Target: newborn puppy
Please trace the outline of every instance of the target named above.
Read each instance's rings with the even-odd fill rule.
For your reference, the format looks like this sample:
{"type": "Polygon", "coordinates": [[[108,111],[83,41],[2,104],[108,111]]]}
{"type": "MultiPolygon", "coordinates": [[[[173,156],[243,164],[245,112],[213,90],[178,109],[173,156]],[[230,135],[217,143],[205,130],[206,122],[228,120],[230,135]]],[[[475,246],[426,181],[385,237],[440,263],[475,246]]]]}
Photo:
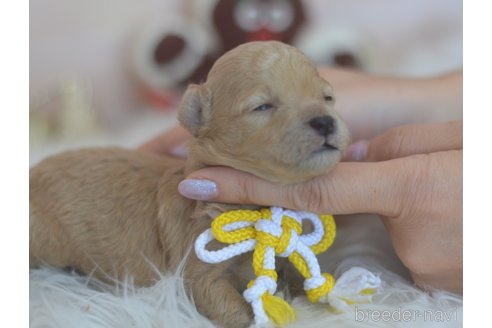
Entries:
{"type": "MultiPolygon", "coordinates": [[[[348,141],[347,129],[334,111],[334,97],[330,85],[320,77],[316,69],[304,55],[294,48],[278,42],[255,42],[242,45],[227,53],[217,61],[202,85],[191,85],[185,93],[179,111],[179,122],[195,136],[189,143],[189,157],[186,162],[176,159],[114,148],[71,151],[48,158],[30,170],[30,266],[46,264],[62,267],[74,267],[108,281],[131,273],[137,285],[153,284],[158,276],[155,269],[162,272],[175,270],[188,253],[197,236],[210,226],[211,219],[217,212],[240,207],[199,202],[183,198],[177,191],[178,183],[194,170],[213,165],[224,165],[254,174],[268,180],[284,184],[301,182],[327,172],[339,161],[348,141]]],[[[243,268],[250,266],[249,260],[241,264],[245,257],[214,265],[203,263],[191,251],[184,267],[185,283],[201,313],[225,327],[245,327],[251,323],[252,311],[241,295],[251,271],[243,268]]]]}

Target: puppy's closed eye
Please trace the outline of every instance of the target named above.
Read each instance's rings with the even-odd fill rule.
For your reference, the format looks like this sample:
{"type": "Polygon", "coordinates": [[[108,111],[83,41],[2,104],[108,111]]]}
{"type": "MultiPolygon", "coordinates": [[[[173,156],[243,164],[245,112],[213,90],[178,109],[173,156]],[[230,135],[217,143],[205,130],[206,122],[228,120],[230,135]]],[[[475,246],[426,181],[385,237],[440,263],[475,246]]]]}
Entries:
{"type": "Polygon", "coordinates": [[[254,107],[254,111],[266,111],[274,108],[275,107],[271,104],[267,103],[265,104],[263,104],[255,108],[254,107]]]}
{"type": "Polygon", "coordinates": [[[334,101],[333,100],[333,96],[324,96],[324,100],[328,102],[334,101]]]}

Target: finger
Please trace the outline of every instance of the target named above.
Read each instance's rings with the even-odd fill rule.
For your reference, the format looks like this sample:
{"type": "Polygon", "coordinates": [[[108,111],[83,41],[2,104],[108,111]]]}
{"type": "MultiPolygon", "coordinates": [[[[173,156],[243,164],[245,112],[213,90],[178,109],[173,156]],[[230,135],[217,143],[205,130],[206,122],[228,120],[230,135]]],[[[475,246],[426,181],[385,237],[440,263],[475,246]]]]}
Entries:
{"type": "Polygon", "coordinates": [[[247,173],[224,167],[216,167],[199,170],[192,173],[179,186],[179,192],[185,197],[194,199],[239,204],[251,204],[269,206],[279,206],[299,210],[305,210],[320,213],[342,214],[357,213],[376,213],[388,216],[394,216],[399,208],[398,197],[400,193],[398,179],[392,172],[391,165],[401,167],[399,163],[382,162],[378,163],[340,163],[332,172],[327,175],[316,178],[304,183],[292,185],[280,185],[272,183],[247,173]]]}
{"type": "Polygon", "coordinates": [[[440,151],[463,149],[462,126],[462,121],[454,121],[446,123],[422,125],[410,125],[394,128],[368,142],[369,141],[359,141],[348,147],[344,154],[344,158],[350,160],[359,161],[363,160],[368,161],[381,161],[418,154],[427,154],[440,151]]]}
{"type": "Polygon", "coordinates": [[[181,126],[178,125],[150,140],[145,143],[138,148],[140,151],[153,153],[163,155],[165,154],[180,157],[186,157],[186,154],[184,146],[187,140],[191,139],[191,134],[185,129],[181,126]]]}

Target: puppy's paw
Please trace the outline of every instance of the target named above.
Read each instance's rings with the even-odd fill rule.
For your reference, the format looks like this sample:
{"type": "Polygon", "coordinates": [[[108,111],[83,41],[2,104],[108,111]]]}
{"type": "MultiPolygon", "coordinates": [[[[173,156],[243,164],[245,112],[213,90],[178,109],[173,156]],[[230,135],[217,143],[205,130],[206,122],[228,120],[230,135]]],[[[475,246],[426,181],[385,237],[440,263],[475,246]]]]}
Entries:
{"type": "Polygon", "coordinates": [[[248,303],[246,306],[242,306],[237,310],[225,313],[219,321],[219,326],[226,328],[245,328],[250,327],[253,323],[253,313],[248,303]]]}

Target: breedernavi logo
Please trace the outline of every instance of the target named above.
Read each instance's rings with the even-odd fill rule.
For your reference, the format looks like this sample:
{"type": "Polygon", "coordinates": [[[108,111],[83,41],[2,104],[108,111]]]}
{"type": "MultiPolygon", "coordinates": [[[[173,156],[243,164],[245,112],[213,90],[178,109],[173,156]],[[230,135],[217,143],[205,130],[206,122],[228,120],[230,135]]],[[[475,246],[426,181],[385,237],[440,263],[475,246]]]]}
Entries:
{"type": "Polygon", "coordinates": [[[457,311],[425,310],[416,310],[399,308],[394,310],[376,310],[360,309],[356,307],[355,310],[355,322],[366,322],[370,321],[375,322],[407,322],[420,320],[432,322],[448,322],[453,320],[457,321],[457,311]]]}

